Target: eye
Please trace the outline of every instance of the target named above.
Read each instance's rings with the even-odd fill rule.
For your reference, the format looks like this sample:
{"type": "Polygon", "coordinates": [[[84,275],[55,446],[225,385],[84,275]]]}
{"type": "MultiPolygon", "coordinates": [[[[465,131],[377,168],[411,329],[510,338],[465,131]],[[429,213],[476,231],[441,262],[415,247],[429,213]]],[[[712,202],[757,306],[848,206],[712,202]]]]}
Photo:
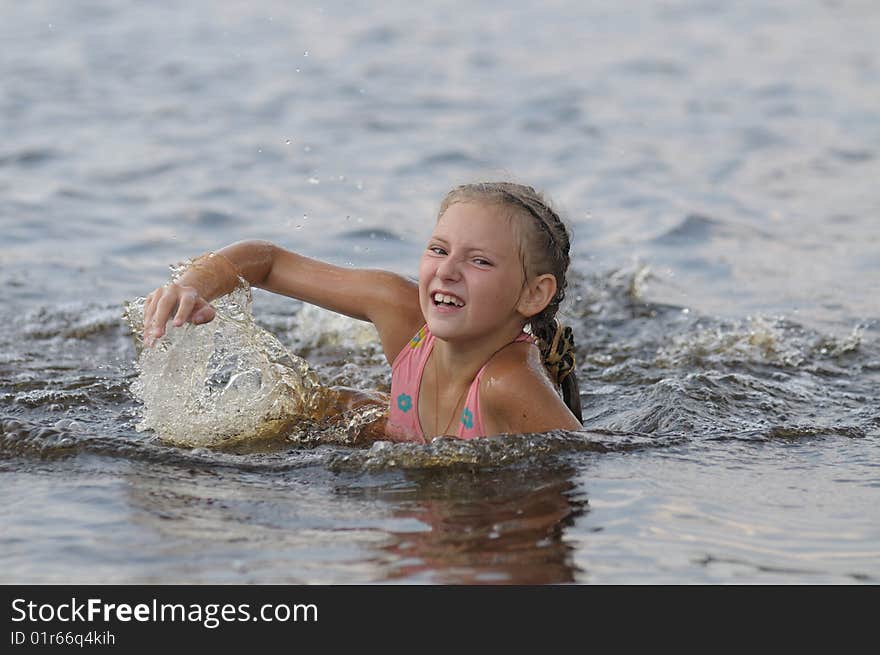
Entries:
{"type": "Polygon", "coordinates": [[[484,258],[478,257],[473,260],[477,265],[482,266],[488,267],[494,265],[490,261],[484,258]]]}
{"type": "Polygon", "coordinates": [[[443,255],[447,254],[445,250],[445,249],[440,246],[435,245],[433,246],[429,246],[428,250],[433,253],[439,255],[443,255]]]}

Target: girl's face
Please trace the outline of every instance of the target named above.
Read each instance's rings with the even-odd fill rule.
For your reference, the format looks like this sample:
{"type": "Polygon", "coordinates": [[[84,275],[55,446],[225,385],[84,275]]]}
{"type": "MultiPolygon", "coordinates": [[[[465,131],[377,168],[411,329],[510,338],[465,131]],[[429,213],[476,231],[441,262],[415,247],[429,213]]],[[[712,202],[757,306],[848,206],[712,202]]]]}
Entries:
{"type": "Polygon", "coordinates": [[[476,202],[457,202],[448,207],[437,223],[421,260],[419,271],[419,292],[421,309],[432,333],[441,338],[451,340],[483,337],[526,320],[516,309],[524,283],[524,275],[518,247],[509,219],[494,206],[476,202]]]}

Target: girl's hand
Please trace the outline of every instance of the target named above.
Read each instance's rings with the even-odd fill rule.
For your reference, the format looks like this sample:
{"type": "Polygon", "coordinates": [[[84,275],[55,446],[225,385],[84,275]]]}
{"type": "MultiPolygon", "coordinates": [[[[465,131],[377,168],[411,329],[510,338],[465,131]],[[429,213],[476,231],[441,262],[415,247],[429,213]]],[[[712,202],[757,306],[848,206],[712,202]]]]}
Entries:
{"type": "Polygon", "coordinates": [[[165,332],[166,324],[174,311],[173,325],[180,328],[186,321],[196,325],[209,322],[215,318],[215,310],[206,300],[202,298],[194,287],[182,285],[177,283],[169,283],[155,290],[146,297],[144,308],[144,346],[151,347],[165,332]]]}

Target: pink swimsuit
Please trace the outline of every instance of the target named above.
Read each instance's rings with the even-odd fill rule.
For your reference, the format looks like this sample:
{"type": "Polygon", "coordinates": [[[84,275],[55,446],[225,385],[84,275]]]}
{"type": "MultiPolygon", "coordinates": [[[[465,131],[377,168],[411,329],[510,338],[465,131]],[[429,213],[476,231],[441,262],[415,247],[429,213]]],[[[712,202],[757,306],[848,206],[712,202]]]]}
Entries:
{"type": "MultiPolygon", "coordinates": [[[[420,443],[426,442],[418,414],[419,393],[423,372],[434,344],[435,338],[425,324],[416,334],[397,356],[392,365],[392,379],[390,397],[390,411],[386,431],[389,437],[397,441],[414,441],[420,443]]],[[[462,413],[459,419],[457,437],[463,439],[471,439],[485,435],[479,404],[479,391],[481,377],[488,362],[478,372],[468,391],[462,413]]],[[[534,338],[525,333],[521,333],[514,342],[527,341],[534,343],[534,338]]]]}

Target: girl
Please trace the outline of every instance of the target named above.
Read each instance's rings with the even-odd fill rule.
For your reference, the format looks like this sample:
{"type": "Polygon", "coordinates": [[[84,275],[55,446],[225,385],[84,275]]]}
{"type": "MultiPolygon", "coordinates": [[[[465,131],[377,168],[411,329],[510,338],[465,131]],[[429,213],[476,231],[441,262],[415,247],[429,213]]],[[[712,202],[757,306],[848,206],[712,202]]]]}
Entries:
{"type": "Polygon", "coordinates": [[[145,345],[150,346],[163,335],[173,313],[173,325],[209,323],[215,314],[209,302],[233,290],[240,275],[253,286],[284,294],[375,325],[392,372],[390,404],[385,437],[395,441],[426,442],[441,434],[467,439],[504,433],[523,433],[581,429],[581,410],[575,374],[571,328],[561,328],[554,318],[564,295],[569,257],[569,237],[563,222],[533,188],[511,183],[482,183],[456,187],[443,200],[435,228],[420,262],[418,284],[390,272],[344,268],[310,259],[263,241],[242,241],[196,259],[175,283],[165,285],[147,296],[144,311],[145,345]]]}

